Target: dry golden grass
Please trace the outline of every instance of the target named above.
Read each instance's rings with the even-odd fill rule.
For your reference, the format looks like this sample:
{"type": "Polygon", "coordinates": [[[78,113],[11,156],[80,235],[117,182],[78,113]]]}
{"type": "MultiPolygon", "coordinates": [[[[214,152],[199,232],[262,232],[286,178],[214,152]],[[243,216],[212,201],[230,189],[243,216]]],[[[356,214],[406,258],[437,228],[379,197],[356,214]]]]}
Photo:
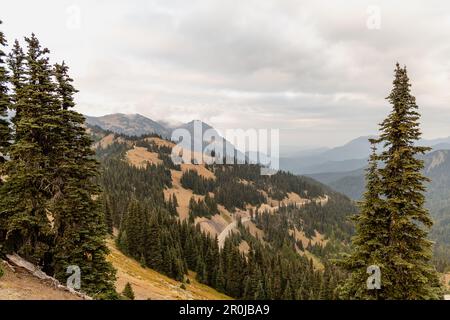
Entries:
{"type": "Polygon", "coordinates": [[[204,196],[198,195],[193,194],[192,190],[183,188],[181,185],[181,181],[182,171],[171,170],[172,182],[172,188],[163,190],[166,200],[175,193],[177,200],[178,204],[177,211],[181,220],[188,219],[189,213],[189,203],[191,198],[194,197],[195,200],[204,199],[204,196]]]}
{"type": "Polygon", "coordinates": [[[181,168],[183,172],[185,172],[189,170],[193,170],[195,171],[201,176],[208,179],[216,179],[214,173],[209,170],[202,164],[197,165],[193,164],[181,164],[181,168]]]}
{"type": "Polygon", "coordinates": [[[250,247],[248,243],[244,240],[239,244],[239,250],[240,252],[245,254],[247,255],[249,251],[250,247]]]}
{"type": "Polygon", "coordinates": [[[253,185],[253,182],[249,182],[248,180],[243,179],[239,179],[238,182],[244,185],[253,185]]]}
{"type": "Polygon", "coordinates": [[[114,134],[109,134],[105,136],[104,136],[101,140],[94,144],[94,148],[99,148],[104,149],[106,148],[114,142],[114,134]]]}
{"type": "MultiPolygon", "coordinates": [[[[178,204],[177,211],[181,220],[188,219],[189,211],[189,202],[192,197],[196,200],[205,198],[201,195],[195,195],[192,190],[183,188],[181,184],[181,178],[184,171],[191,170],[196,170],[198,174],[204,177],[209,178],[216,179],[213,173],[204,167],[204,165],[181,164],[182,171],[175,170],[171,170],[172,184],[172,188],[164,190],[166,200],[174,194],[176,195],[178,204]]],[[[206,231],[212,231],[211,229],[206,231]]]]}
{"type": "Polygon", "coordinates": [[[126,156],[128,162],[132,165],[136,167],[144,167],[148,165],[149,164],[153,164],[158,165],[164,163],[159,158],[157,153],[149,152],[146,148],[142,147],[136,147],[136,146],[132,149],[127,151],[126,156]]]}
{"type": "Polygon", "coordinates": [[[243,223],[244,227],[249,231],[251,235],[260,240],[263,241],[264,233],[264,231],[258,228],[257,227],[252,221],[248,221],[243,223]]]}
{"type": "Polygon", "coordinates": [[[450,291],[450,273],[445,273],[447,274],[443,274],[441,280],[442,278],[442,282],[444,286],[447,290],[449,293],[450,291]]]}
{"type": "Polygon", "coordinates": [[[175,146],[175,143],[174,143],[170,141],[161,139],[162,138],[154,137],[150,137],[145,139],[147,141],[156,144],[157,146],[164,147],[169,147],[171,148],[175,146]]]}
{"type": "MultiPolygon", "coordinates": [[[[277,212],[278,210],[275,203],[273,202],[271,201],[273,200],[268,199],[268,203],[264,203],[259,206],[258,211],[260,213],[265,212],[272,213],[272,214],[277,212]]],[[[256,212],[256,207],[255,210],[256,212]]]]}
{"type": "Polygon", "coordinates": [[[307,250],[300,250],[296,245],[295,248],[298,254],[302,256],[304,256],[309,259],[307,260],[312,260],[314,269],[319,271],[323,271],[325,268],[323,264],[320,259],[313,254],[307,250]]]}
{"type": "Polygon", "coordinates": [[[212,221],[212,220],[209,219],[205,217],[196,217],[195,219],[195,223],[196,225],[200,225],[200,227],[202,231],[207,233],[213,238],[221,232],[217,230],[217,229],[212,221]]]}
{"type": "Polygon", "coordinates": [[[325,237],[325,236],[321,234],[317,231],[315,229],[315,234],[312,238],[308,238],[305,233],[304,231],[300,231],[296,228],[294,229],[290,229],[289,232],[290,235],[294,235],[296,240],[302,242],[303,247],[307,247],[310,241],[312,245],[314,245],[319,244],[323,246],[325,246],[328,241],[325,237]]]}
{"type": "Polygon", "coordinates": [[[313,262],[314,269],[319,271],[323,271],[325,268],[323,264],[320,259],[315,256],[315,255],[311,253],[307,250],[306,249],[303,253],[307,258],[312,260],[313,262]]]}
{"type": "Polygon", "coordinates": [[[116,290],[121,293],[128,281],[134,290],[136,300],[145,300],[149,299],[156,300],[231,300],[231,298],[205,285],[201,284],[195,280],[195,274],[191,272],[189,275],[190,284],[185,284],[186,289],[181,289],[181,283],[165,276],[151,269],[142,267],[138,262],[133,259],[126,256],[117,249],[112,239],[108,239],[108,246],[111,252],[108,259],[117,270],[116,290]]]}

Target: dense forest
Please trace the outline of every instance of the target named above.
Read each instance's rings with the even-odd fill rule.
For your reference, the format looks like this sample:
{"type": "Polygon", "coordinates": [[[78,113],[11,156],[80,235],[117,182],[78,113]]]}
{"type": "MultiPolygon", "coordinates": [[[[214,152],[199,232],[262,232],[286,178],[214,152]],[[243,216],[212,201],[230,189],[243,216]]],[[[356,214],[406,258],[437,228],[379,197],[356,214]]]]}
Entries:
{"type": "MultiPolygon", "coordinates": [[[[100,180],[104,190],[106,221],[111,221],[118,232],[117,243],[120,249],[141,263],[180,281],[185,281],[188,270],[196,271],[198,281],[209,285],[235,298],[252,299],[329,299],[338,297],[335,290],[339,281],[345,277],[345,273],[338,270],[327,258],[336,256],[339,250],[348,247],[352,226],[346,217],[355,212],[355,208],[347,198],[312,180],[282,172],[270,177],[260,176],[260,166],[247,164],[235,165],[215,165],[207,167],[215,174],[216,179],[208,179],[191,170],[184,171],[181,177],[181,186],[206,197],[197,200],[191,199],[189,206],[190,218],[181,222],[176,213],[177,202],[171,198],[164,200],[164,189],[171,187],[170,169],[181,170],[175,166],[166,164],[137,167],[129,165],[125,160],[126,151],[138,146],[157,153],[159,158],[170,160],[170,149],[159,147],[143,138],[118,140],[106,147],[97,149],[97,156],[103,168],[100,180]],[[217,240],[204,233],[194,222],[195,217],[211,217],[218,213],[218,204],[230,209],[243,208],[249,204],[257,206],[268,201],[263,191],[281,201],[289,192],[297,192],[311,199],[328,193],[332,200],[326,205],[312,203],[301,210],[294,206],[281,208],[279,216],[266,213],[254,214],[252,220],[268,233],[263,242],[250,235],[241,225],[241,232],[226,239],[223,248],[219,249],[217,240]],[[323,247],[311,246],[310,250],[315,252],[324,262],[324,270],[315,268],[311,259],[299,254],[293,237],[289,235],[289,229],[292,225],[311,234],[315,230],[332,235],[333,240],[323,247]],[[250,244],[249,252],[243,254],[238,247],[242,240],[250,244]],[[280,219],[271,221],[267,223],[266,219],[280,219]],[[251,183],[242,184],[244,180],[251,183]]],[[[94,132],[100,132],[99,128],[90,128],[94,132]]]]}

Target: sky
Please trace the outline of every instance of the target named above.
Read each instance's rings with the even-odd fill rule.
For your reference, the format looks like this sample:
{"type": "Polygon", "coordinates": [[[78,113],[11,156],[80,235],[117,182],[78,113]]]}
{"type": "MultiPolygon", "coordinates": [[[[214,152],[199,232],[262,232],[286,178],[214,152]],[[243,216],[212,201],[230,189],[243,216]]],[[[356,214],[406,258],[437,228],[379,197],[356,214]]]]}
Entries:
{"type": "Polygon", "coordinates": [[[44,46],[50,49],[52,62],[66,61],[79,91],[76,97],[78,111],[93,116],[115,113],[139,113],[152,119],[174,124],[199,119],[222,131],[229,129],[280,129],[280,145],[300,148],[339,145],[359,136],[376,134],[378,125],[391,109],[386,98],[391,88],[395,63],[407,66],[414,94],[422,114],[422,128],[425,139],[450,136],[450,1],[391,1],[337,0],[333,1],[277,0],[162,0],[30,1],[16,0],[3,3],[0,15],[2,28],[10,44],[16,38],[20,40],[34,32],[44,46]]]}

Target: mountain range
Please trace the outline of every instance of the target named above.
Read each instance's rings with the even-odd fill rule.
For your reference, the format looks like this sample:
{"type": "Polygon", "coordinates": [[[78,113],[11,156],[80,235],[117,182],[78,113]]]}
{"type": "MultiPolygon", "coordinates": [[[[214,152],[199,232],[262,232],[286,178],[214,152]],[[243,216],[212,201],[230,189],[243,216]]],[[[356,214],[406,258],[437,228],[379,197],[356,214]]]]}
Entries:
{"type": "Polygon", "coordinates": [[[161,122],[157,122],[139,114],[127,114],[117,113],[98,117],[85,116],[87,125],[94,127],[96,126],[102,129],[115,133],[138,137],[144,135],[155,134],[160,136],[165,139],[174,139],[182,148],[191,150],[200,153],[205,152],[209,153],[213,150],[220,150],[216,157],[226,156],[228,158],[232,158],[236,157],[242,160],[249,159],[245,153],[238,150],[233,144],[228,141],[215,129],[208,124],[199,120],[195,120],[176,126],[170,126],[161,122]],[[191,139],[176,139],[179,135],[183,136],[187,133],[191,139]],[[195,143],[201,140],[201,143],[195,143]],[[177,137],[173,137],[174,133],[177,137]],[[222,143],[221,147],[218,143],[222,143]]]}
{"type": "MultiPolygon", "coordinates": [[[[333,177],[332,173],[348,173],[362,168],[366,165],[370,147],[369,138],[373,138],[373,136],[361,136],[343,145],[332,148],[323,148],[319,147],[291,152],[283,152],[284,156],[280,157],[280,168],[295,174],[302,174],[313,175],[321,177],[320,181],[328,181],[333,177]]],[[[194,127],[201,128],[203,133],[209,130],[214,136],[221,137],[221,135],[212,127],[208,124],[199,120],[195,120],[178,126],[169,126],[161,122],[157,122],[139,114],[124,114],[118,113],[97,117],[85,116],[87,124],[100,127],[101,129],[131,136],[139,136],[147,134],[157,134],[164,138],[170,138],[175,129],[186,129],[192,137],[191,144],[199,137],[195,137],[194,127]]],[[[424,146],[431,147],[433,151],[450,149],[450,136],[445,138],[431,139],[423,139],[418,143],[424,146]]],[[[226,146],[228,150],[234,150],[234,146],[230,142],[226,141],[226,146]]],[[[212,142],[202,137],[203,141],[202,146],[203,147],[212,142]]],[[[355,176],[353,173],[345,176],[355,176]]]]}
{"type": "MultiPolygon", "coordinates": [[[[365,188],[365,169],[370,148],[369,136],[363,136],[355,139],[343,145],[332,148],[313,148],[309,150],[294,151],[287,156],[280,158],[280,168],[295,174],[303,174],[323,183],[355,200],[360,199],[365,188]]],[[[449,217],[450,207],[450,137],[435,139],[422,139],[418,143],[424,146],[431,147],[432,151],[423,156],[425,163],[424,174],[431,179],[427,193],[427,205],[436,221],[437,229],[441,228],[447,229],[450,225],[449,217]]],[[[192,137],[191,143],[195,142],[194,127],[201,128],[203,132],[210,130],[216,135],[221,136],[210,125],[197,120],[172,128],[140,115],[113,114],[101,117],[86,117],[86,122],[92,126],[97,126],[105,130],[128,135],[139,135],[155,133],[167,139],[175,129],[186,129],[192,137]]],[[[202,149],[210,142],[202,138],[202,149]]],[[[227,147],[230,151],[235,149],[227,140],[227,147]]]]}
{"type": "MultiPolygon", "coordinates": [[[[436,150],[428,153],[421,157],[424,161],[424,165],[423,174],[431,180],[427,185],[426,198],[426,206],[429,210],[434,220],[434,224],[431,235],[433,239],[438,241],[438,243],[450,245],[450,150],[436,150]]],[[[341,172],[326,172],[307,175],[312,178],[323,183],[355,200],[360,200],[365,189],[365,166],[354,170],[341,172]]]]}
{"type": "MultiPolygon", "coordinates": [[[[342,146],[338,146],[333,148],[312,154],[299,154],[288,157],[284,157],[280,159],[281,168],[299,174],[312,174],[345,172],[360,169],[366,165],[370,149],[370,144],[369,139],[375,137],[371,136],[362,136],[350,141],[342,146]]],[[[432,151],[443,150],[450,149],[450,137],[445,138],[431,139],[430,140],[422,139],[417,144],[432,148],[432,151]]],[[[381,149],[383,146],[377,146],[381,149]]]]}
{"type": "Polygon", "coordinates": [[[118,113],[97,117],[85,116],[86,119],[86,123],[92,126],[97,126],[105,130],[111,131],[115,133],[123,134],[131,136],[138,136],[155,133],[161,136],[168,137],[170,136],[170,130],[163,125],[139,114],[127,114],[118,113]]]}

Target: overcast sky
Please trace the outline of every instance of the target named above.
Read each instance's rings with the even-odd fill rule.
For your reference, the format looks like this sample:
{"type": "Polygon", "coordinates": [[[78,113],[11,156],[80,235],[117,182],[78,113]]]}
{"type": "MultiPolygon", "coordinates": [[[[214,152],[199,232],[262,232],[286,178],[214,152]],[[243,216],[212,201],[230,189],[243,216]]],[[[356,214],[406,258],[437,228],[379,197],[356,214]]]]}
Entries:
{"type": "Polygon", "coordinates": [[[3,29],[9,42],[35,32],[44,46],[51,50],[53,62],[64,60],[69,64],[77,88],[81,91],[77,96],[78,110],[85,114],[97,116],[116,112],[141,114],[156,120],[184,122],[199,118],[221,130],[232,128],[281,128],[282,145],[313,146],[331,146],[341,144],[358,136],[376,133],[377,125],[390,110],[385,98],[390,91],[395,61],[407,65],[417,101],[421,108],[424,138],[450,136],[450,3],[446,1],[352,1],[256,0],[152,1],[148,0],[60,1],[14,1],[4,2],[0,14],[3,29]]]}

